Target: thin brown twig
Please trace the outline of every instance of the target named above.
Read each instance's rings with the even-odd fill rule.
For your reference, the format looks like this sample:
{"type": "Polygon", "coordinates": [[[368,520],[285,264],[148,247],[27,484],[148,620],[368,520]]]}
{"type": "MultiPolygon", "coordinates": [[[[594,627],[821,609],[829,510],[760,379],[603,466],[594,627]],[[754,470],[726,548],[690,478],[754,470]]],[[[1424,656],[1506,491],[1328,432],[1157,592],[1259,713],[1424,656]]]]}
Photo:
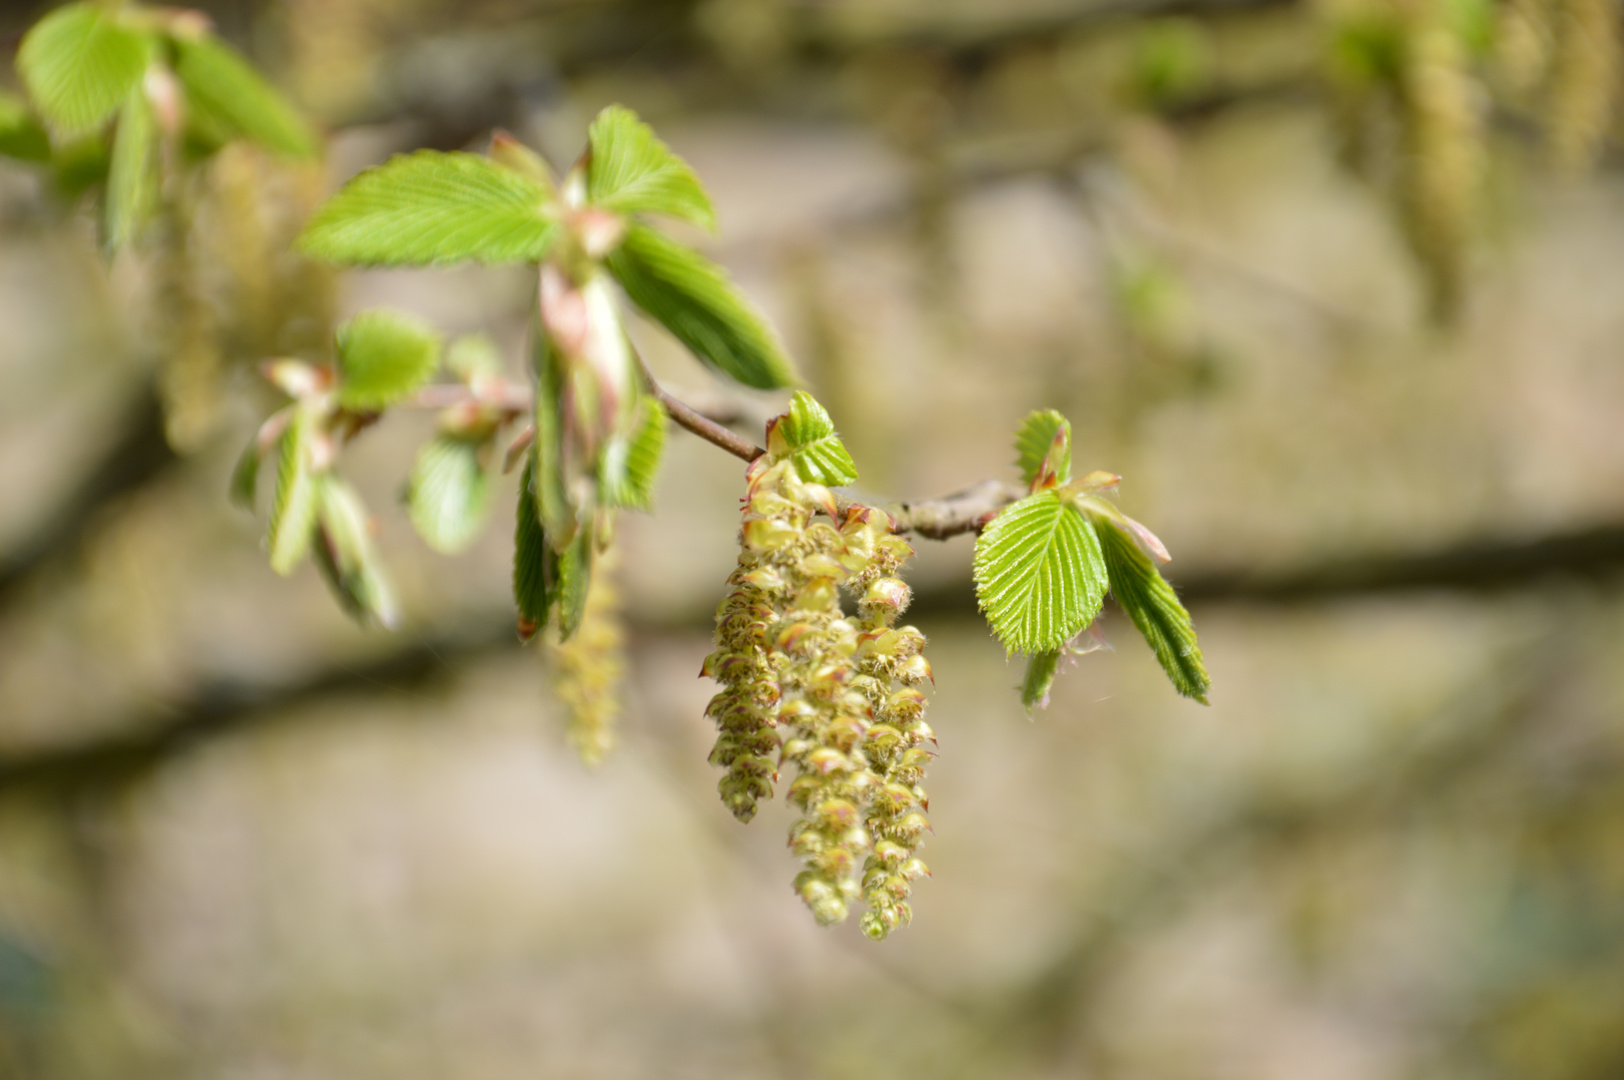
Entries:
{"type": "Polygon", "coordinates": [[[648,379],[653,392],[665,407],[672,420],[680,426],[746,462],[750,462],[766,453],[764,449],[715,422],[668,393],[653,378],[648,379]]]}
{"type": "MultiPolygon", "coordinates": [[[[895,521],[895,531],[937,540],[978,531],[1000,510],[1026,493],[1018,485],[989,479],[955,494],[932,500],[893,503],[884,507],[895,521]]],[[[411,408],[450,408],[465,404],[483,404],[521,415],[530,409],[532,392],[522,384],[503,382],[474,389],[460,384],[438,384],[424,388],[402,405],[411,408]]],[[[649,388],[679,426],[748,463],[765,454],[766,450],[667,392],[643,365],[643,373],[649,388]]],[[[841,512],[857,501],[843,497],[837,502],[841,512]]]]}

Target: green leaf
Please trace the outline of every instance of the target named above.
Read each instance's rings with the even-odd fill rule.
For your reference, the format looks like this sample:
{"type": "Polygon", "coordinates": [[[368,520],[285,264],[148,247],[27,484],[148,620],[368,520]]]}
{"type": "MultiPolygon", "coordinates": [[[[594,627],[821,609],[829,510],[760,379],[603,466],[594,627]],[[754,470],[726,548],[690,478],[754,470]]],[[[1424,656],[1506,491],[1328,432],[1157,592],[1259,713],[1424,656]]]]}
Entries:
{"type": "Polygon", "coordinates": [[[105,140],[92,136],[58,144],[52,154],[51,165],[55,190],[64,200],[73,201],[106,180],[110,167],[110,152],[105,140]]]}
{"type": "Polygon", "coordinates": [[[503,363],[500,351],[490,337],[482,333],[464,334],[453,340],[446,354],[446,366],[459,381],[471,384],[477,380],[499,378],[503,373],[503,363]]]}
{"type": "Polygon", "coordinates": [[[481,461],[482,443],[442,434],[423,446],[418,456],[407,487],[406,498],[412,523],[424,540],[435,550],[449,554],[464,550],[478,534],[489,507],[490,484],[486,471],[481,461]]]}
{"type": "Polygon", "coordinates": [[[310,464],[312,443],[317,436],[317,415],[310,409],[298,408],[279,443],[277,475],[270,516],[267,540],[271,569],[284,576],[291,574],[308,551],[316,521],[320,496],[318,478],[312,473],[310,464]]]}
{"type": "Polygon", "coordinates": [[[132,244],[157,212],[159,193],[157,126],[151,105],[141,87],[131,89],[117,125],[105,197],[106,240],[109,251],[118,251],[132,244]]]}
{"type": "Polygon", "coordinates": [[[690,167],[654,135],[653,131],[630,110],[613,104],[599,114],[590,127],[587,178],[588,201],[600,207],[625,214],[645,213],[660,214],[684,220],[704,228],[715,230],[715,214],[708,196],[690,167]]]}
{"type": "Polygon", "coordinates": [[[1206,705],[1210,682],[1189,614],[1179,601],[1172,588],[1130,534],[1106,520],[1096,519],[1096,526],[1109,576],[1112,593],[1151,647],[1177,691],[1206,705]]]}
{"type": "Polygon", "coordinates": [[[117,110],[143,77],[153,57],[155,43],[150,36],[120,25],[109,11],[98,4],[69,4],[47,15],[24,36],[17,54],[17,68],[32,100],[49,125],[61,136],[69,137],[96,129],[117,110]]]}
{"type": "Polygon", "coordinates": [[[797,391],[792,397],[788,412],[772,420],[768,427],[768,449],[778,458],[792,460],[802,480],[827,486],[837,486],[855,483],[859,477],[854,462],[836,433],[829,413],[806,391],[797,391]]]}
{"type": "Polygon", "coordinates": [[[548,213],[549,194],[538,182],[477,155],[423,150],[394,158],[355,177],[319,209],[296,243],[304,253],[334,262],[361,265],[425,265],[475,261],[489,264],[539,262],[550,248],[559,226],[548,213]]]}
{"type": "Polygon", "coordinates": [[[51,157],[51,148],[48,136],[24,100],[13,95],[0,93],[0,154],[18,160],[39,164],[48,162],[51,157]]]}
{"type": "Polygon", "coordinates": [[[414,317],[392,311],[374,310],[360,313],[339,327],[337,334],[338,402],[343,407],[360,411],[378,411],[414,393],[432,378],[438,366],[442,340],[430,326],[414,317]]]}
{"type": "Polygon", "coordinates": [[[974,562],[978,601],[995,633],[1008,650],[1033,653],[1056,649],[1090,623],[1100,609],[1108,582],[1095,529],[1080,511],[1054,491],[1043,491],[1016,502],[999,513],[978,538],[974,562]]]}
{"type": "Polygon", "coordinates": [[[1069,422],[1054,409],[1032,412],[1019,426],[1015,438],[1017,461],[1024,483],[1031,487],[1039,476],[1053,476],[1056,485],[1069,481],[1071,465],[1069,422]]]}
{"type": "Polygon", "coordinates": [[[317,563],[346,613],[359,621],[393,627],[398,620],[396,603],[372,541],[369,516],[359,496],[352,487],[337,477],[328,474],[317,477],[319,532],[316,548],[317,563]]]}
{"type": "Polygon", "coordinates": [[[564,420],[561,413],[565,372],[561,361],[544,329],[538,323],[531,328],[532,360],[536,376],[536,395],[534,421],[534,449],[535,473],[532,485],[536,499],[538,518],[557,551],[571,544],[580,527],[575,503],[571,498],[564,474],[564,420]]]}
{"type": "Polygon", "coordinates": [[[297,158],[315,157],[319,141],[299,113],[237,53],[212,36],[175,38],[175,72],[186,92],[188,109],[206,116],[205,127],[221,124],[233,132],[278,153],[297,158]]]}
{"type": "Polygon", "coordinates": [[[663,454],[667,424],[667,411],[658,399],[645,395],[640,402],[637,423],[629,438],[614,437],[605,448],[600,478],[604,502],[609,505],[647,511],[652,509],[653,489],[663,454]]]}
{"type": "Polygon", "coordinates": [[[584,614],[590,585],[593,557],[593,528],[581,528],[574,541],[559,554],[557,564],[558,622],[560,642],[568,640],[579,626],[584,614]]]}
{"type": "Polygon", "coordinates": [[[558,556],[549,543],[542,528],[534,490],[534,453],[527,457],[521,479],[516,519],[513,589],[519,617],[519,633],[527,641],[546,623],[551,608],[557,597],[558,556]]]}
{"type": "Polygon", "coordinates": [[[620,247],[609,255],[605,263],[634,303],[673,334],[699,358],[741,384],[763,389],[787,387],[797,381],[794,369],[775,334],[716,264],[648,227],[632,223],[620,247]]]}
{"type": "Polygon", "coordinates": [[[258,475],[261,463],[260,447],[257,438],[250,442],[234,466],[229,485],[229,497],[231,502],[247,510],[253,511],[257,489],[258,475]]]}
{"type": "Polygon", "coordinates": [[[1064,648],[1035,652],[1028,657],[1021,690],[1022,703],[1029,713],[1036,708],[1047,708],[1050,690],[1059,670],[1060,662],[1064,654],[1064,648]]]}

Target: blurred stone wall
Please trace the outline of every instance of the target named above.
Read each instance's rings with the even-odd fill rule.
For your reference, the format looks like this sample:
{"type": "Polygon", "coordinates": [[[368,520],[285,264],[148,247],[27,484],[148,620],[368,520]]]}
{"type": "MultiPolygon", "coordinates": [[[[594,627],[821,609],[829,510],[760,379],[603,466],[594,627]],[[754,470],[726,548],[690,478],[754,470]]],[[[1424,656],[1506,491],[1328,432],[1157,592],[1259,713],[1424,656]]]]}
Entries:
{"type": "MultiPolygon", "coordinates": [[[[566,165],[597,108],[619,100],[647,115],[713,190],[722,230],[703,242],[775,319],[880,498],[918,498],[1007,474],[1011,428],[1031,408],[1057,406],[1074,421],[1079,464],[1123,473],[1122,505],[1168,542],[1216,683],[1210,710],[1176,698],[1123,618],[1104,621],[1115,650],[1082,658],[1031,721],[1011,690],[1021,675],[974,616],[969,539],[917,544],[917,613],[935,673],[931,835],[913,925],[877,947],[849,926],[819,931],[793,896],[781,805],[741,829],[715,799],[700,661],[734,543],[740,464],[675,432],[652,516],[625,521],[622,585],[633,630],[622,748],[595,774],[568,753],[542,659],[512,635],[506,513],[461,557],[430,555],[394,498],[430,420],[394,419],[360,439],[344,464],[374,508],[407,616],[399,633],[362,632],[343,619],[311,569],[283,582],[265,567],[257,521],[223,499],[231,463],[270,400],[238,356],[214,439],[188,457],[158,454],[126,484],[97,481],[141,425],[152,363],[129,305],[129,268],[100,269],[84,214],[58,212],[26,173],[0,176],[0,891],[0,1075],[51,1078],[683,1077],[1612,1078],[1624,1071],[1624,608],[1617,582],[1624,526],[1624,188],[1615,170],[1559,179],[1515,130],[1495,137],[1497,202],[1458,326],[1429,324],[1419,274],[1384,199],[1340,166],[1306,14],[1286,5],[1243,5],[1197,22],[1211,67],[1200,107],[1151,111],[1116,94],[1136,22],[1072,3],[411,3],[327,0],[215,12],[334,127],[327,183],[415,145],[477,146],[489,127],[511,127],[566,165]]],[[[496,337],[519,371],[529,281],[521,270],[352,272],[337,283],[341,313],[385,303],[496,337]]],[[[721,388],[649,326],[637,342],[677,395],[714,400],[721,388]]],[[[759,419],[782,404],[769,395],[740,406],[759,419]]]]}

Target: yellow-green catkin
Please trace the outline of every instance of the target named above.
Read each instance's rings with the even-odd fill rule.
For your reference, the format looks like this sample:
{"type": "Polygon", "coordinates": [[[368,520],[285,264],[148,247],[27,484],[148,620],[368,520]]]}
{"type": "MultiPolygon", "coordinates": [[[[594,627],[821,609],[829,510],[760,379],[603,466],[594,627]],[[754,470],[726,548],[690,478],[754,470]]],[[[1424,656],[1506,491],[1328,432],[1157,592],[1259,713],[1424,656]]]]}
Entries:
{"type": "Polygon", "coordinates": [[[1406,140],[1401,182],[1408,238],[1427,274],[1433,315],[1446,320],[1457,312],[1462,292],[1465,260],[1476,217],[1485,163],[1485,148],[1478,86],[1470,70],[1466,46],[1438,4],[1407,26],[1400,91],[1406,140]]]}
{"type": "Polygon", "coordinates": [[[160,353],[160,388],[165,410],[165,432],[171,447],[186,454],[199,448],[215,430],[220,418],[221,382],[223,361],[216,336],[216,318],[203,292],[199,262],[193,247],[194,184],[178,181],[166,195],[160,217],[161,241],[156,257],[155,336],[160,353]]]}
{"type": "Polygon", "coordinates": [[[547,648],[554,676],[554,690],[567,712],[566,738],[586,766],[597,767],[616,745],[616,725],[621,709],[619,692],[625,669],[624,655],[625,635],[619,615],[619,593],[614,583],[612,547],[598,557],[579,626],[567,641],[558,642],[549,638],[547,648]]]}
{"type": "Polygon", "coordinates": [[[1508,0],[1500,6],[1495,20],[1493,60],[1497,85],[1513,104],[1526,105],[1547,77],[1553,56],[1552,0],[1508,0]]]}
{"type": "Polygon", "coordinates": [[[912,685],[931,678],[919,630],[892,625],[909,600],[908,586],[894,575],[913,551],[883,512],[855,505],[838,517],[829,491],[799,479],[792,462],[763,457],[751,464],[738,563],[717,616],[716,647],[701,671],[724,685],[706,709],[720,729],[710,760],[727,771],[718,785],[724,804],[742,821],[749,821],[786,767],[793,773],[786,797],[800,814],[790,831],[789,844],[804,865],[793,887],[821,924],[842,922],[859,898],[868,905],[862,928],[879,939],[912,917],[907,901],[912,881],[928,871],[914,853],[927,824],[922,779],[931,732],[923,720],[924,698],[912,685]],[[857,616],[846,615],[840,597],[842,587],[859,598],[857,616]],[[814,519],[821,508],[829,520],[814,519]]]}
{"type": "Polygon", "coordinates": [[[1551,70],[1547,109],[1552,154],[1559,168],[1578,172],[1592,163],[1608,135],[1620,74],[1619,12],[1612,0],[1560,0],[1555,29],[1555,54],[1551,70]]]}

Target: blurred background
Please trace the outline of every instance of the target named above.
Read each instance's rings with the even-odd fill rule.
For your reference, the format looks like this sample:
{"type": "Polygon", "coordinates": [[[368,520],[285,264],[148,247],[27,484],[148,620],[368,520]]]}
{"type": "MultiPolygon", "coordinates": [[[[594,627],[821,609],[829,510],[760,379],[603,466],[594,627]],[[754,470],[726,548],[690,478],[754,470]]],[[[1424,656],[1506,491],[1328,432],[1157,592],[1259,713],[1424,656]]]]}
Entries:
{"type": "MultiPolygon", "coordinates": [[[[326,165],[303,171],[233,146],[197,177],[190,246],[155,259],[99,257],[92,214],[21,164],[0,167],[0,1072],[31,1078],[995,1077],[1553,1080],[1624,1077],[1624,189],[1615,112],[1619,8],[1603,0],[291,0],[205,4],[218,26],[331,133],[326,165]],[[518,375],[531,281],[523,270],[326,272],[285,253],[308,209],[353,171],[415,146],[480,149],[503,126],[567,167],[597,109],[617,100],[641,112],[712,188],[722,229],[701,242],[773,317],[880,498],[916,499],[1011,475],[1010,432],[1030,409],[1055,406],[1074,421],[1078,466],[1122,473],[1121,505],[1166,541],[1216,684],[1207,710],[1175,696],[1125,618],[1104,618],[1114,650],[1083,657],[1030,721],[1013,691],[1021,676],[974,613],[969,538],[916,544],[914,621],[932,638],[932,822],[914,925],[875,946],[851,924],[820,931],[795,898],[781,801],[741,828],[716,800],[700,664],[734,549],[740,463],[674,432],[653,517],[625,521],[620,585],[631,635],[620,746],[594,773],[567,747],[543,652],[517,645],[508,590],[513,476],[482,541],[454,559],[429,554],[398,507],[398,490],[433,418],[395,417],[358,440],[343,465],[374,506],[406,616],[397,633],[356,629],[308,566],[286,582],[266,568],[259,519],[226,503],[231,462],[277,399],[252,370],[263,356],[320,353],[335,318],[382,303],[497,338],[518,375]]],[[[677,395],[716,403],[724,391],[664,337],[639,326],[639,344],[677,395]]],[[[6,2],[0,15],[11,45],[43,9],[6,2]]],[[[730,404],[757,424],[782,404],[770,396],[730,404]]]]}

